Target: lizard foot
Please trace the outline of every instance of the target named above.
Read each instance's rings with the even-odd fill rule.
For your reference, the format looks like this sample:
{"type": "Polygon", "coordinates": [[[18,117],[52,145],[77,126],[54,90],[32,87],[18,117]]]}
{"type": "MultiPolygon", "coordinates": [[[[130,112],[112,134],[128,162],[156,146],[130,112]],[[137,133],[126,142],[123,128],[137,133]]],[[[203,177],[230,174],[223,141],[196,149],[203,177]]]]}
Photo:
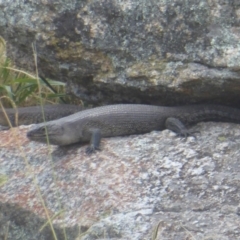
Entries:
{"type": "Polygon", "coordinates": [[[200,131],[196,131],[192,129],[187,129],[183,123],[178,119],[176,118],[170,117],[169,119],[168,117],[165,123],[166,128],[176,133],[177,135],[178,136],[186,138],[189,136],[192,136],[196,138],[195,133],[197,133],[200,131]]]}
{"type": "Polygon", "coordinates": [[[197,136],[194,134],[199,133],[200,133],[200,131],[196,131],[192,129],[182,129],[181,131],[176,133],[178,137],[181,137],[186,138],[190,136],[194,137],[196,140],[197,136]]]}
{"type": "Polygon", "coordinates": [[[100,151],[101,149],[98,147],[96,147],[91,145],[87,147],[85,152],[86,152],[87,155],[90,155],[96,152],[96,151],[100,151]]]}

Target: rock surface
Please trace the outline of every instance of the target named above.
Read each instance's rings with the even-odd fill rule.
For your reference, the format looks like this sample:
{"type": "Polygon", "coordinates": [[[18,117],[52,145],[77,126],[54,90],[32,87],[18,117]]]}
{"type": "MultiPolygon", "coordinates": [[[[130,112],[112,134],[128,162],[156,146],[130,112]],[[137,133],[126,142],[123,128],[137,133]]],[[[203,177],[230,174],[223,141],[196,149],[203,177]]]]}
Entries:
{"type": "MultiPolygon", "coordinates": [[[[63,228],[68,239],[82,239],[86,240],[101,239],[141,240],[156,239],[217,239],[221,240],[240,239],[240,209],[239,145],[240,125],[225,123],[202,123],[197,126],[202,132],[197,138],[190,137],[185,140],[178,138],[170,131],[154,132],[144,135],[104,139],[101,151],[89,157],[85,155],[85,147],[74,146],[66,148],[50,147],[42,144],[29,142],[24,135],[29,128],[18,128],[16,133],[8,131],[0,132],[0,237],[11,239],[52,239],[52,231],[47,227],[38,232],[47,221],[46,210],[53,220],[58,238],[65,239],[63,228]]],[[[86,102],[94,105],[121,102],[138,102],[156,104],[178,104],[196,102],[239,103],[240,75],[240,3],[236,0],[216,0],[212,1],[178,0],[161,1],[155,0],[131,0],[53,1],[49,0],[33,1],[20,1],[5,0],[0,2],[0,33],[7,41],[8,55],[17,66],[30,71],[34,71],[32,42],[37,48],[39,73],[46,77],[67,82],[68,90],[86,102]]]]}
{"type": "Polygon", "coordinates": [[[44,0],[38,1],[20,1],[5,0],[0,2],[0,33],[6,40],[8,44],[8,54],[18,67],[35,71],[33,56],[32,43],[36,44],[38,59],[38,69],[41,74],[56,80],[62,80],[68,83],[68,90],[83,100],[97,105],[118,102],[136,102],[160,104],[176,104],[211,101],[218,103],[239,104],[240,74],[240,4],[238,0],[216,0],[212,1],[178,0],[161,1],[157,0],[127,0],[57,1],[44,0]]]}
{"type": "MultiPolygon", "coordinates": [[[[0,197],[2,204],[6,202],[18,205],[46,219],[45,211],[42,205],[38,192],[38,187],[50,216],[58,214],[54,219],[53,223],[75,229],[75,224],[85,230],[75,238],[87,240],[100,239],[149,240],[153,234],[157,240],[170,239],[212,239],[227,240],[240,238],[240,230],[239,205],[240,199],[239,190],[240,186],[239,165],[240,154],[239,149],[240,126],[235,123],[199,123],[195,128],[201,131],[197,138],[191,137],[185,139],[177,138],[174,133],[167,130],[160,132],[156,131],[143,135],[103,139],[102,150],[89,157],[85,153],[85,146],[74,146],[61,148],[28,141],[25,136],[28,127],[21,127],[15,132],[6,131],[0,132],[0,170],[1,180],[0,197]]],[[[76,239],[70,237],[66,239],[76,239]]]]}
{"type": "Polygon", "coordinates": [[[66,240],[65,233],[68,237],[68,239],[76,239],[79,234],[79,230],[78,226],[70,227],[71,228],[66,227],[61,229],[57,226],[53,225],[55,236],[54,236],[53,232],[50,227],[46,223],[47,221],[38,217],[37,215],[20,207],[13,204],[5,203],[0,202],[0,239],[13,240],[55,240],[57,237],[57,240],[66,240]]]}

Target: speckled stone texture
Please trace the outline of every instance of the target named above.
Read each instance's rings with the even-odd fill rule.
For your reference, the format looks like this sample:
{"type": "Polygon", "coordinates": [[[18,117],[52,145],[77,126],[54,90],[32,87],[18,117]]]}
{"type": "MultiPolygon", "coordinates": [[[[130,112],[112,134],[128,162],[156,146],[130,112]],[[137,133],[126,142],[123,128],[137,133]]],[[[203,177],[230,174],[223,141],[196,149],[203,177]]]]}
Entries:
{"type": "Polygon", "coordinates": [[[176,104],[212,101],[219,103],[229,103],[239,105],[240,73],[240,2],[236,0],[171,0],[167,1],[151,0],[127,0],[57,1],[46,0],[36,1],[20,1],[5,0],[0,2],[0,34],[6,39],[8,46],[8,56],[21,68],[35,71],[33,56],[32,43],[36,44],[38,59],[38,67],[40,74],[53,79],[62,80],[68,83],[68,91],[85,101],[94,105],[121,102],[136,102],[160,104],[176,104]]]}
{"type": "Polygon", "coordinates": [[[13,240],[56,240],[66,240],[66,234],[68,237],[67,239],[76,239],[79,234],[79,228],[77,225],[69,228],[67,227],[61,228],[53,223],[54,234],[50,227],[47,223],[46,219],[39,218],[37,215],[30,211],[23,209],[16,205],[8,203],[4,203],[0,202],[0,239],[13,240]]]}
{"type": "Polygon", "coordinates": [[[191,137],[185,139],[179,138],[173,133],[168,130],[160,132],[155,131],[148,134],[104,139],[101,146],[103,150],[89,157],[85,153],[86,146],[56,147],[37,143],[29,142],[25,136],[28,127],[21,127],[14,132],[6,131],[0,132],[0,174],[1,178],[0,197],[2,203],[8,202],[29,210],[46,220],[46,213],[41,203],[37,189],[39,188],[47,209],[51,217],[57,215],[54,219],[54,223],[63,226],[73,227],[77,226],[84,231],[78,233],[76,238],[81,240],[108,239],[135,240],[149,240],[155,232],[156,239],[161,240],[175,239],[179,240],[194,239],[212,239],[225,240],[240,239],[239,219],[240,185],[240,167],[239,163],[240,155],[240,126],[236,124],[210,122],[197,124],[194,130],[199,130],[202,134],[197,134],[197,138],[191,137]]]}

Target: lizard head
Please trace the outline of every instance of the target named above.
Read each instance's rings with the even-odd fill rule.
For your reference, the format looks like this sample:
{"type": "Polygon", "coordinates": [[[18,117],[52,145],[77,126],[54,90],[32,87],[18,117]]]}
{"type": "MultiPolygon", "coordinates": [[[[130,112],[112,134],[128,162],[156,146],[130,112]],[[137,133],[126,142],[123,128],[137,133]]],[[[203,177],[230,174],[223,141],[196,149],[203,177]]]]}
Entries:
{"type": "Polygon", "coordinates": [[[30,140],[44,143],[48,143],[55,145],[62,145],[60,141],[59,143],[59,140],[63,134],[63,127],[59,125],[55,124],[50,124],[37,124],[34,128],[27,132],[27,136],[30,140]]]}

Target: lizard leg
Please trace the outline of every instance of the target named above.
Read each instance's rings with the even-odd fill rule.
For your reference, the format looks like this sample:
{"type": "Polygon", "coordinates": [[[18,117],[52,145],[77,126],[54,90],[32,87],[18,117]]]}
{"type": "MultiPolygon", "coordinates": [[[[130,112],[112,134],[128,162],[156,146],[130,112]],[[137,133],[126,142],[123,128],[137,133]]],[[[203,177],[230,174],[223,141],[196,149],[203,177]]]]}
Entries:
{"type": "Polygon", "coordinates": [[[89,155],[93,153],[97,150],[100,150],[101,133],[100,129],[92,129],[91,131],[90,129],[91,137],[90,144],[86,149],[86,153],[89,155]]]}
{"type": "Polygon", "coordinates": [[[187,137],[192,135],[198,131],[194,131],[190,129],[187,129],[185,125],[178,119],[176,118],[170,117],[166,119],[165,123],[165,127],[170,130],[174,132],[179,136],[183,137],[187,137]]]}

